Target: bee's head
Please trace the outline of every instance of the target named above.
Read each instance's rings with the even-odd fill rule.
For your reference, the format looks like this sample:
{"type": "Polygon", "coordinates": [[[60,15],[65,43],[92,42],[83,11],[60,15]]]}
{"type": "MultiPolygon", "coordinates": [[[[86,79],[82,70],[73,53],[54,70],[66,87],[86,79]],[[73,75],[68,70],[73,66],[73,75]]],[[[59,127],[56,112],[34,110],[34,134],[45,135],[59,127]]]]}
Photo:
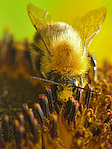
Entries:
{"type": "MultiPolygon", "coordinates": [[[[91,89],[88,89],[81,87],[81,85],[79,81],[77,76],[70,79],[71,78],[67,78],[67,76],[65,77],[66,76],[57,75],[54,80],[55,81],[48,80],[41,78],[34,77],[30,76],[29,78],[39,80],[53,84],[53,92],[55,96],[54,96],[57,100],[57,98],[61,100],[66,100],[71,96],[73,95],[75,90],[78,89],[85,90],[89,92],[93,92],[98,93],[98,92],[90,90],[91,89]],[[79,87],[78,85],[79,82],[79,87]]],[[[82,77],[80,76],[79,77],[83,84],[83,82],[82,77]]]]}

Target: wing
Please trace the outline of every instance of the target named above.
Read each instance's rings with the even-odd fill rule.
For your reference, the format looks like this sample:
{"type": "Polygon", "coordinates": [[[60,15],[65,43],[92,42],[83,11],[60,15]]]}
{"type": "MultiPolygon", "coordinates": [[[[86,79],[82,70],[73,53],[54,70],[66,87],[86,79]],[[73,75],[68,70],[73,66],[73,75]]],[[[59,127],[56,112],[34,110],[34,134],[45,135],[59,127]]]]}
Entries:
{"type": "MultiPolygon", "coordinates": [[[[42,28],[45,26],[50,24],[51,22],[51,17],[47,11],[35,6],[36,5],[34,5],[30,3],[27,5],[27,9],[29,17],[32,23],[36,29],[37,31],[40,35],[44,45],[49,53],[48,39],[46,36],[45,38],[45,33],[44,35],[41,29],[42,28]]],[[[51,35],[48,35],[49,38],[50,36],[51,35]]],[[[50,30],[49,33],[50,34],[50,30]]]]}
{"type": "Polygon", "coordinates": [[[43,28],[43,26],[51,23],[51,17],[47,11],[35,6],[36,5],[34,5],[30,3],[27,5],[27,9],[29,17],[32,23],[38,32],[41,28],[42,26],[43,28]]]}
{"type": "Polygon", "coordinates": [[[73,28],[77,30],[82,40],[83,50],[84,50],[83,54],[84,52],[84,55],[89,46],[91,42],[94,37],[98,32],[100,29],[101,28],[106,16],[106,9],[104,7],[100,7],[102,8],[99,8],[95,10],[88,12],[85,16],[81,17],[76,17],[73,24],[73,28]]]}

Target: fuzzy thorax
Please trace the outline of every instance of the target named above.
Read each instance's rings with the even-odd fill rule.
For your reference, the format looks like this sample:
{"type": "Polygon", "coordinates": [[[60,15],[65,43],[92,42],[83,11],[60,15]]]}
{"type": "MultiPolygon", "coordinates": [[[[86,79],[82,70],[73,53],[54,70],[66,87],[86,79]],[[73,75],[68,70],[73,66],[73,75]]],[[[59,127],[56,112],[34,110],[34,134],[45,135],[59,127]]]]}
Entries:
{"type": "Polygon", "coordinates": [[[70,30],[68,30],[62,34],[58,36],[54,36],[52,40],[51,41],[51,47],[50,51],[52,56],[45,55],[45,56],[43,57],[44,63],[41,64],[47,66],[42,66],[43,69],[44,67],[44,71],[47,75],[48,72],[53,71],[56,73],[67,76],[67,75],[71,76],[80,75],[84,74],[87,70],[88,68],[88,59],[86,53],[84,56],[83,53],[83,49],[81,44],[81,40],[77,32],[72,29],[70,30]],[[48,59],[49,57],[49,61],[48,59]],[[46,67],[46,71],[45,69],[46,67]]]}

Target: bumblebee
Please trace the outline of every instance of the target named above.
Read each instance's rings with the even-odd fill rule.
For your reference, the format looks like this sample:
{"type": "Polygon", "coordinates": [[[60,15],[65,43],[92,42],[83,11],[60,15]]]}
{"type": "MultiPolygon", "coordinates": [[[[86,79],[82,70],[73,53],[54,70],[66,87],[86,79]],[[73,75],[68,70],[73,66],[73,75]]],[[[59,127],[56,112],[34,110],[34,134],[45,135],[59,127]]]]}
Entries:
{"type": "Polygon", "coordinates": [[[38,79],[52,83],[56,84],[58,86],[57,89],[57,95],[58,99],[62,99],[62,100],[73,94],[73,88],[72,90],[73,83],[76,87],[79,85],[83,87],[86,81],[84,80],[89,80],[89,82],[97,80],[96,79],[96,62],[94,58],[89,54],[88,54],[87,50],[92,40],[96,34],[97,34],[101,27],[105,19],[106,13],[106,9],[102,7],[95,10],[91,11],[84,16],[80,17],[76,17],[72,26],[62,22],[56,22],[56,23],[51,21],[51,17],[47,11],[40,8],[32,4],[28,4],[27,9],[29,17],[32,23],[36,30],[36,33],[34,37],[34,41],[32,42],[32,46],[30,50],[33,65],[35,69],[36,70],[41,74],[42,78],[36,78],[38,79]],[[92,71],[92,73],[89,72],[92,71]]]}

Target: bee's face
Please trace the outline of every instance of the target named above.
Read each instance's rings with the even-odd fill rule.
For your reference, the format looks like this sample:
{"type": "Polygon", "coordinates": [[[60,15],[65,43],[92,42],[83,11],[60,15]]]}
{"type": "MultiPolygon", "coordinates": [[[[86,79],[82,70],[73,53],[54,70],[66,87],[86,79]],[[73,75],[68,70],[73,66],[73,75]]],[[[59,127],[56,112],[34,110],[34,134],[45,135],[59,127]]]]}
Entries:
{"type": "Polygon", "coordinates": [[[71,84],[72,86],[73,82],[73,79],[67,79],[69,78],[58,76],[60,77],[56,78],[56,82],[60,83],[64,85],[66,85],[71,84]]]}
{"type": "Polygon", "coordinates": [[[78,82],[77,77],[74,77],[70,78],[66,76],[63,76],[56,74],[55,75],[54,81],[60,84],[67,85],[71,85],[78,86],[78,82]]]}

